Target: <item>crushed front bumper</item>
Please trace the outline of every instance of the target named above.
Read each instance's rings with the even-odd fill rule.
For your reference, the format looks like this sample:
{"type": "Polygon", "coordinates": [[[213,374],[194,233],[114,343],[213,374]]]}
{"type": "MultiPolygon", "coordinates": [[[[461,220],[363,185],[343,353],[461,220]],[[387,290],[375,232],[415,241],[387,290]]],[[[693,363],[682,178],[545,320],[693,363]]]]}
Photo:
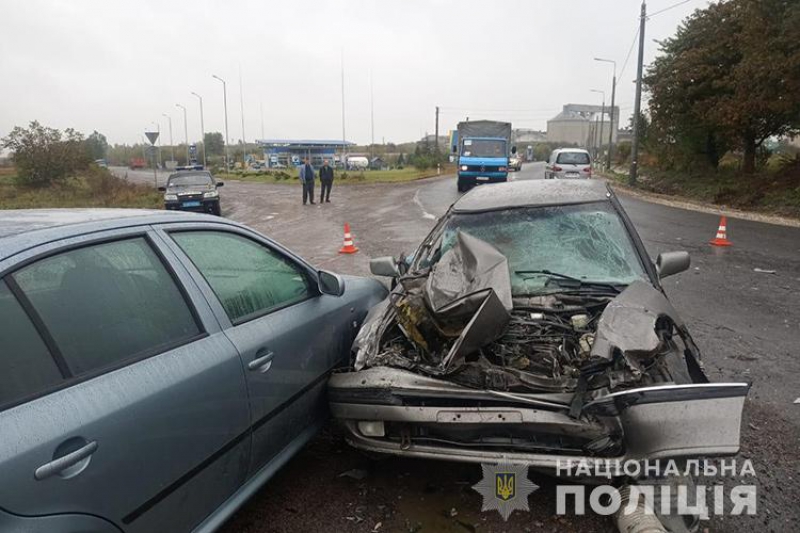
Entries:
{"type": "Polygon", "coordinates": [[[335,374],[328,383],[331,412],[346,427],[348,441],[355,447],[372,452],[432,459],[479,463],[500,462],[525,465],[542,470],[554,470],[569,461],[594,461],[604,459],[622,461],[734,455],[738,452],[742,409],[750,384],[734,383],[679,385],[667,384],[596,396],[582,407],[579,414],[570,413],[571,394],[510,394],[497,391],[471,389],[404,370],[385,367],[377,367],[355,372],[335,374]]]}

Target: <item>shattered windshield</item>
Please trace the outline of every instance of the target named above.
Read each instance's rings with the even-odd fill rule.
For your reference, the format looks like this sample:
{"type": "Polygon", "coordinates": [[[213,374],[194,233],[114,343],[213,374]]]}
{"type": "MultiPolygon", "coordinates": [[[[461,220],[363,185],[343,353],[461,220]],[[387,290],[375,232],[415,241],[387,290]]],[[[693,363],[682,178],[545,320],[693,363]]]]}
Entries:
{"type": "Polygon", "coordinates": [[[434,254],[437,259],[455,245],[458,230],[473,236],[495,246],[508,260],[513,295],[518,296],[557,291],[562,280],[557,277],[543,274],[517,273],[521,271],[545,270],[579,279],[584,282],[601,282],[626,285],[636,280],[648,280],[643,267],[621,219],[610,204],[604,202],[580,205],[517,209],[482,213],[453,215],[445,225],[439,250],[434,254]]]}

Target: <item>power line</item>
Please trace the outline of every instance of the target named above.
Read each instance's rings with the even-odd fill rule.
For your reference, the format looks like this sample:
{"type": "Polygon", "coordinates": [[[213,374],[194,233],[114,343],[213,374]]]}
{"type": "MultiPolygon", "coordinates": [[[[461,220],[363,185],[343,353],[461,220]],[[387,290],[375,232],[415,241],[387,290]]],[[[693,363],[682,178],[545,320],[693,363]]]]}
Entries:
{"type": "Polygon", "coordinates": [[[648,18],[653,18],[653,17],[670,10],[690,2],[694,0],[683,0],[683,1],[676,3],[665,8],[655,12],[648,15],[648,18]]]}
{"type": "Polygon", "coordinates": [[[637,29],[633,39],[625,60],[622,67],[618,78],[622,78],[627,65],[638,38],[640,28],[637,24],[637,29]]]}

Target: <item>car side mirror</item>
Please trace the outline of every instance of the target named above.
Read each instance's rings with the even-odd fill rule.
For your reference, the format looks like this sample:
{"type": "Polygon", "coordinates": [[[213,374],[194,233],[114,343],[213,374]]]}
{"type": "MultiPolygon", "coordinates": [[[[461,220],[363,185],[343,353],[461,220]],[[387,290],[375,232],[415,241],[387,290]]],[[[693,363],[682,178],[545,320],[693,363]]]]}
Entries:
{"type": "Polygon", "coordinates": [[[338,297],[343,295],[345,290],[345,282],[343,278],[337,274],[322,270],[318,271],[318,286],[320,293],[338,297]]]}
{"type": "Polygon", "coordinates": [[[215,186],[218,188],[224,186],[224,182],[216,182],[215,186]]]}
{"type": "Polygon", "coordinates": [[[513,146],[511,150],[511,152],[514,156],[517,152],[517,147],[515,146],[513,146]]]}
{"type": "Polygon", "coordinates": [[[399,272],[396,261],[393,257],[388,256],[375,258],[370,260],[370,270],[373,275],[378,276],[390,277],[394,278],[399,276],[399,272]]]}
{"type": "Polygon", "coordinates": [[[157,190],[161,192],[166,192],[166,187],[160,186],[159,186],[157,190]]]}
{"type": "Polygon", "coordinates": [[[656,262],[656,268],[659,278],[663,279],[663,278],[688,270],[691,262],[689,253],[685,251],[676,251],[672,252],[666,252],[658,255],[656,262]]]}

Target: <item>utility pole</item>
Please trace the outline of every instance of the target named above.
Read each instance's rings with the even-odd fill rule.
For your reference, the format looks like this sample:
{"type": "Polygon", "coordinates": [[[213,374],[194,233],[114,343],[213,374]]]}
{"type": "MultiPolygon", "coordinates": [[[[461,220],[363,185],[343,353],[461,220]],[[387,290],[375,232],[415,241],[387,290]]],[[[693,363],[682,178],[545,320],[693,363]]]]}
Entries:
{"type": "Polygon", "coordinates": [[[205,136],[204,124],[203,101],[202,97],[198,94],[194,92],[190,93],[195,96],[199,99],[200,111],[201,137],[201,141],[203,148],[203,165],[205,169],[207,166],[206,150],[204,134],[205,136]]]}
{"type": "Polygon", "coordinates": [[[227,103],[226,82],[221,78],[213,74],[212,77],[222,82],[223,88],[224,113],[225,127],[225,172],[229,171],[229,147],[228,126],[227,103]]]}
{"type": "Polygon", "coordinates": [[[616,75],[616,62],[612,60],[594,57],[594,61],[610,63],[613,65],[612,89],[611,96],[610,122],[609,135],[609,141],[608,154],[606,164],[606,170],[610,172],[611,168],[613,151],[613,145],[615,130],[619,128],[615,126],[615,118],[618,123],[619,117],[615,117],[616,110],[615,103],[615,95],[617,78],[616,75]]]}
{"type": "Polygon", "coordinates": [[[186,148],[186,165],[190,165],[190,156],[188,138],[187,112],[187,110],[184,106],[180,104],[176,104],[176,107],[183,109],[184,119],[185,140],[186,148]]]}
{"type": "Polygon", "coordinates": [[[242,85],[241,64],[239,67],[239,75],[240,97],[240,106],[242,129],[243,157],[243,170],[247,169],[246,168],[246,161],[247,143],[245,133],[245,118],[243,104],[243,89],[242,85]]]}
{"type": "Polygon", "coordinates": [[[643,0],[641,7],[639,41],[638,64],[637,72],[636,91],[634,107],[632,155],[630,173],[628,182],[630,186],[636,184],[638,173],[638,161],[640,136],[639,125],[639,118],[641,111],[641,105],[642,85],[645,37],[646,15],[646,2],[643,0]]]}
{"type": "Polygon", "coordinates": [[[439,118],[440,110],[439,106],[436,106],[435,111],[435,151],[437,155],[439,152],[439,146],[438,142],[439,136],[439,118]]]}
{"type": "Polygon", "coordinates": [[[162,112],[162,116],[168,118],[169,128],[170,139],[171,155],[171,160],[175,162],[174,146],[171,117],[168,115],[162,112]]]}

